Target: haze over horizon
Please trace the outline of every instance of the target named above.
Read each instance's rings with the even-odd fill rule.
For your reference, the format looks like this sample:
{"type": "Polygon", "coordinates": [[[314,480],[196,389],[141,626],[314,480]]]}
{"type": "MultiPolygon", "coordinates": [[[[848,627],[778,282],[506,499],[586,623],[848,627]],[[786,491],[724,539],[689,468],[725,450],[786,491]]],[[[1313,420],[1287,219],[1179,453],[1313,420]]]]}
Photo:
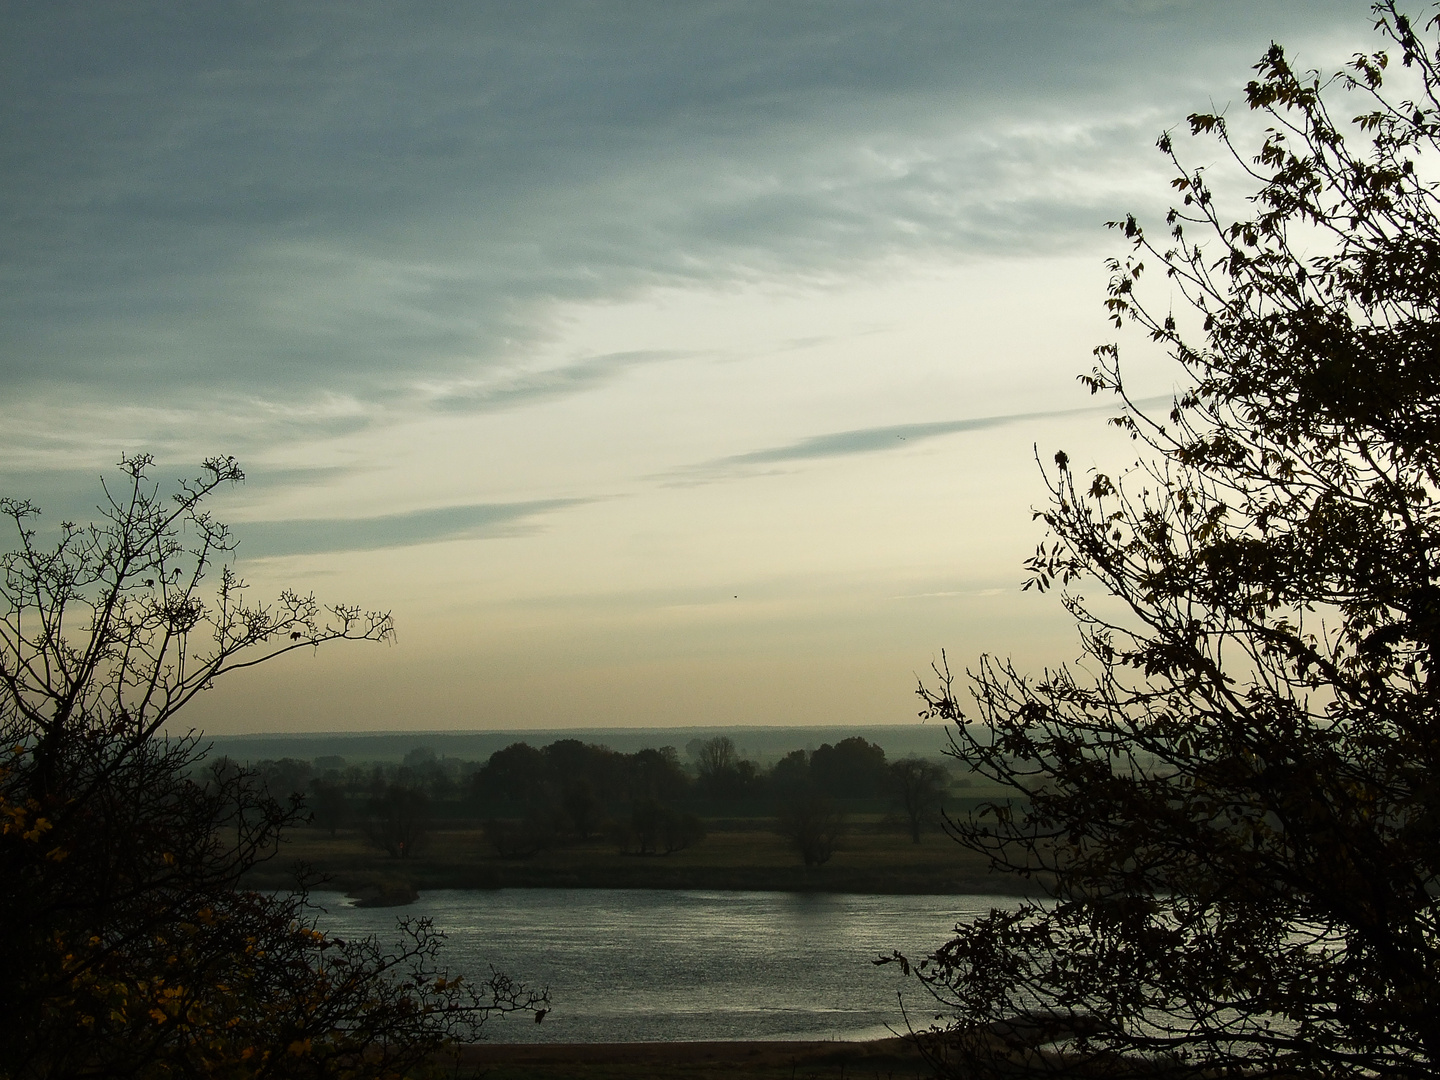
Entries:
{"type": "MultiPolygon", "coordinates": [[[[189,475],[207,454],[236,455],[249,479],[212,506],[239,536],[238,569],[260,597],[289,586],[395,613],[395,644],[335,646],[229,677],[182,715],[208,733],[913,723],[915,678],[945,649],[959,670],[985,650],[1037,666],[1075,656],[1074,630],[1055,597],[1020,592],[1022,562],[1042,536],[1030,512],[1044,497],[1036,463],[1063,446],[1077,469],[1123,466],[1132,452],[1075,380],[1104,340],[1104,258],[1124,250],[1102,224],[1131,210],[1156,223],[1167,205],[1169,175],[1153,141],[1197,109],[1225,108],[1243,126],[1241,86],[1272,38],[1308,66],[1330,69],[1373,41],[1366,5],[1352,0],[1029,0],[978,2],[432,4],[420,9],[372,3],[175,8],[92,3],[7,4],[0,48],[0,276],[0,494],[32,498],[50,523],[87,517],[121,453],[155,452],[164,480],[189,475]]],[[[1163,400],[1175,376],[1138,339],[1121,336],[1137,396],[1163,400]]],[[[1191,163],[1221,165],[1213,144],[1180,142],[1191,163]]]]}

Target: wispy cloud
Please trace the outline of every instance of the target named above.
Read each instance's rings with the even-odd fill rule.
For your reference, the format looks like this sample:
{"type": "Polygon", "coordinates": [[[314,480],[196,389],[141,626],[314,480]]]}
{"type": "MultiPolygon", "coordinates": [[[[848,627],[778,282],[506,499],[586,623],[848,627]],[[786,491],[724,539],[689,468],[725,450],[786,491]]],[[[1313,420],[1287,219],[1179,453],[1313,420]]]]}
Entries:
{"type": "MultiPolygon", "coordinates": [[[[45,529],[67,520],[86,522],[97,520],[102,513],[106,483],[112,494],[122,498],[127,489],[125,479],[118,469],[74,468],[18,468],[0,466],[0,496],[28,500],[41,510],[40,528],[45,529]]],[[[249,469],[243,487],[222,489],[221,500],[228,500],[235,497],[264,499],[286,490],[322,487],[352,474],[354,470],[346,465],[313,467],[249,469]]],[[[164,461],[151,474],[164,487],[181,477],[195,477],[196,465],[164,461]]],[[[229,520],[223,504],[215,511],[221,520],[229,520]]]]}
{"type": "MultiPolygon", "coordinates": [[[[1355,22],[1354,0],[1210,0],[1200,3],[915,0],[912,4],[562,3],[535,8],[449,3],[395,9],[298,1],[281,14],[229,4],[175,13],[120,5],[12,5],[0,43],[0,204],[0,383],[14,397],[67,387],[109,404],[222,393],[292,402],[330,393],[389,405],[418,385],[477,385],[550,336],[556,303],[626,299],[644,288],[844,274],[896,254],[953,259],[987,253],[1061,250],[1090,241],[1157,131],[1221,64],[1242,75],[1258,42],[1288,27],[1355,22]]],[[[454,408],[485,408],[601,385],[604,372],[583,366],[451,400],[454,408]]]]}
{"type": "Polygon", "coordinates": [[[240,542],[239,556],[255,558],[404,547],[449,540],[516,535],[538,528],[535,518],[594,500],[581,499],[554,499],[507,503],[486,503],[445,507],[372,517],[274,520],[237,523],[234,530],[240,542]]]}
{"type": "Polygon", "coordinates": [[[594,356],[575,363],[487,383],[446,387],[434,398],[434,406],[441,410],[479,413],[497,411],[575,394],[612,381],[633,367],[683,358],[691,353],[669,350],[637,350],[594,356]]]}
{"type": "MultiPolygon", "coordinates": [[[[1007,414],[945,421],[878,426],[816,435],[787,444],[720,458],[675,470],[663,476],[672,483],[681,485],[707,482],[751,473],[759,467],[806,460],[893,451],[927,440],[964,432],[983,430],[1020,423],[1115,411],[1117,406],[1113,403],[1069,409],[1007,414]]],[[[1170,404],[1170,397],[1155,397],[1138,400],[1135,405],[1144,408],[1170,404]]]]}

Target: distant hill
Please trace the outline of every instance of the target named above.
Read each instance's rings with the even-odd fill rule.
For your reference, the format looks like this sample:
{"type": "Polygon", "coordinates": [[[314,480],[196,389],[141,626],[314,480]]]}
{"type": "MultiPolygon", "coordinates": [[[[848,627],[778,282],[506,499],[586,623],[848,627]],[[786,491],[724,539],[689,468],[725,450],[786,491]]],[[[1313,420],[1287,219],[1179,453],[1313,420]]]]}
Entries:
{"type": "Polygon", "coordinates": [[[939,757],[947,745],[947,725],[937,722],[926,724],[821,727],[809,726],[782,727],[578,728],[496,731],[470,731],[262,734],[209,737],[214,752],[241,761],[292,758],[309,761],[324,757],[339,757],[349,762],[402,760],[407,753],[424,747],[439,757],[485,762],[493,752],[518,741],[538,747],[569,737],[627,753],[650,747],[674,746],[683,760],[688,757],[687,745],[719,735],[729,736],[744,757],[767,766],[794,749],[811,749],[857,735],[880,745],[891,760],[912,755],[939,757]]]}

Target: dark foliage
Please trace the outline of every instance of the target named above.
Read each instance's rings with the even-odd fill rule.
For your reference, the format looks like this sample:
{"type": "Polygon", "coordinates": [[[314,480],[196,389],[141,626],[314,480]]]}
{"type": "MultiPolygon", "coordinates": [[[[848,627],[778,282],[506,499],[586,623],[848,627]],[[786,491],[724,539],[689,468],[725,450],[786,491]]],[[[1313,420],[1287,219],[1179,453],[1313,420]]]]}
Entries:
{"type": "Polygon", "coordinates": [[[947,777],[945,770],[937,763],[916,757],[910,757],[892,763],[890,767],[891,786],[913,843],[919,843],[922,828],[934,825],[938,820],[947,777]]]}
{"type": "Polygon", "coordinates": [[[344,788],[337,782],[317,780],[311,784],[307,807],[310,811],[312,823],[318,827],[327,830],[333,839],[339,829],[349,825],[352,815],[352,809],[344,788]]]}
{"type": "Polygon", "coordinates": [[[251,605],[228,565],[211,592],[201,583],[232,545],[228,531],[199,508],[207,494],[242,477],[232,460],[213,460],[167,502],[150,479],[148,457],[123,460],[126,484],[106,496],[97,525],[60,524],[48,546],[37,535],[35,506],[9,499],[0,504],[17,529],[15,547],[0,559],[0,731],[7,749],[0,765],[0,1075],[18,1078],[197,1076],[388,1076],[419,1065],[451,1036],[470,1035],[490,1011],[535,1008],[544,1001],[498,975],[475,991],[437,968],[438,938],[425,922],[406,924],[407,945],[388,953],[368,941],[341,942],[318,933],[303,888],[286,895],[258,894],[238,888],[243,873],[275,853],[280,833],[303,816],[298,800],[275,798],[264,777],[222,759],[202,769],[203,749],[194,738],[164,739],[157,734],[186,703],[226,672],[339,639],[382,640],[390,636],[389,616],[346,607],[321,608],[312,598],[286,591],[273,605],[251,605]]]}
{"type": "Polygon", "coordinates": [[[738,801],[755,795],[762,784],[759,770],[754,762],[742,759],[732,739],[727,736],[718,736],[702,741],[696,754],[697,781],[701,790],[711,802],[731,808],[738,801]]]}
{"type": "Polygon", "coordinates": [[[500,858],[517,859],[527,858],[554,845],[557,833],[554,821],[539,814],[532,814],[520,820],[490,819],[484,823],[484,832],[487,840],[500,858]]]}
{"type": "Polygon", "coordinates": [[[1117,422],[1148,450],[1127,476],[1077,476],[1063,453],[1047,476],[1049,539],[1030,562],[1030,587],[1061,587],[1081,629],[1086,663],[1033,678],[987,657],[969,677],[975,712],[964,712],[942,665],[940,686],[922,689],[930,714],[955,721],[956,752],[1016,795],[955,827],[958,838],[1005,870],[1053,875],[1057,901],[982,918],[927,961],[921,976],[957,1018],[935,1061],[957,1077],[1050,1072],[1193,1076],[1435,1076],[1440,1063],[1440,533],[1440,200],[1433,183],[1440,139],[1440,54],[1435,20],[1419,24],[1382,2],[1376,26],[1398,50],[1407,100],[1385,96],[1391,57],[1365,54],[1330,79],[1294,70],[1279,45],[1266,52],[1245,98],[1269,125],[1254,156],[1233,148],[1223,116],[1192,115],[1191,134],[1215,138],[1256,185],[1249,214],[1230,219],[1201,171],[1183,168],[1169,134],[1161,140],[1181,201],[1161,242],[1132,219],[1117,223],[1135,254],[1114,264],[1108,304],[1117,325],[1137,324],[1169,350],[1188,380],[1167,418],[1150,419],[1127,398],[1115,346],[1100,348],[1090,389],[1118,393],[1127,407],[1117,422]],[[1147,306],[1137,286],[1149,260],[1169,276],[1161,296],[1188,300],[1194,320],[1147,306]],[[1089,580],[1112,599],[1093,605],[1072,590],[1089,580]]]}
{"type": "Polygon", "coordinates": [[[603,807],[590,782],[582,777],[570,781],[565,787],[562,798],[562,805],[564,813],[576,835],[583,841],[600,831],[604,821],[603,807]]]}
{"type": "Polygon", "coordinates": [[[622,851],[641,855],[668,854],[681,850],[704,838],[705,830],[700,820],[695,814],[672,809],[653,799],[647,799],[636,803],[631,813],[627,828],[620,828],[618,837],[622,851]]]}
{"type": "Polygon", "coordinates": [[[810,757],[810,781],[818,791],[832,799],[859,799],[884,797],[888,792],[889,782],[885,752],[880,746],[859,737],[849,737],[836,744],[821,744],[810,757]]]}
{"type": "Polygon", "coordinates": [[[423,791],[412,786],[396,783],[387,785],[383,794],[369,802],[366,814],[361,823],[362,830],[370,843],[395,858],[409,858],[420,853],[428,840],[431,827],[430,797],[423,791]]]}
{"type": "Polygon", "coordinates": [[[472,777],[472,789],[486,801],[529,809],[544,801],[548,776],[547,760],[543,752],[525,743],[515,743],[491,755],[485,767],[472,777]]]}
{"type": "Polygon", "coordinates": [[[656,749],[643,749],[628,757],[625,770],[626,786],[630,798],[637,802],[652,801],[665,804],[672,804],[684,798],[689,788],[689,780],[681,766],[675,748],[666,746],[656,749]]]}
{"type": "Polygon", "coordinates": [[[824,865],[831,858],[836,844],[844,832],[844,818],[830,799],[812,789],[802,788],[783,798],[778,805],[776,831],[788,841],[808,867],[824,865]]]}

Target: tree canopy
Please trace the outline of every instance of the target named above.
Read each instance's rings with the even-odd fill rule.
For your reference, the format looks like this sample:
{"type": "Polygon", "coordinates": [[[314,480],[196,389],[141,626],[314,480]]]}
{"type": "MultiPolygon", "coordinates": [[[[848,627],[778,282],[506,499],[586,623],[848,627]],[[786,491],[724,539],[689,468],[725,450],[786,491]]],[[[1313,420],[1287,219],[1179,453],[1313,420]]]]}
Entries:
{"type": "Polygon", "coordinates": [[[1053,898],[974,921],[918,969],[952,1019],[932,1050],[942,1071],[971,1076],[1056,1071],[1181,1075],[1432,1076],[1440,1067],[1440,340],[1440,19],[1414,20],[1387,1],[1373,8],[1385,46],[1329,76],[1297,69],[1279,44],[1266,51],[1244,96],[1263,127],[1250,151],[1219,112],[1189,116],[1190,135],[1218,143],[1230,177],[1218,191],[1170,133],[1160,139],[1179,203],[1158,233],[1131,217],[1112,223],[1132,249],[1112,265],[1107,305],[1117,327],[1137,327],[1173,356],[1183,383],[1167,416],[1150,416],[1130,400],[1116,344],[1097,349],[1089,390],[1119,395],[1118,423],[1142,450],[1136,463],[1120,475],[1078,471],[1062,451],[1045,470],[1047,537],[1029,563],[1028,589],[1059,588],[1082,633],[1083,660],[1034,675],[987,656],[968,675],[964,704],[946,664],[922,691],[927,714],[953,720],[954,751],[1015,795],[952,825],[958,839],[1002,868],[1052,882],[1053,898]],[[1160,270],[1165,284],[1150,300],[1142,283],[1160,270]]]}
{"type": "Polygon", "coordinates": [[[151,477],[153,461],[143,456],[122,460],[124,483],[105,492],[98,524],[62,523],[42,540],[34,504],[0,499],[0,511],[16,528],[10,550],[0,558],[0,770],[0,1074],[19,1078],[196,1076],[354,1077],[395,1075],[422,1063],[449,1038],[469,1035],[494,1010],[539,1009],[545,1000],[499,975],[476,987],[448,976],[439,959],[439,936],[422,920],[403,925],[407,943],[392,953],[367,940],[342,941],[319,933],[304,890],[265,894],[240,887],[245,872],[275,853],[281,831],[302,817],[301,803],[274,800],[253,774],[226,761],[209,763],[195,736],[165,737],[164,726],[217,678],[290,652],[342,640],[384,641],[392,634],[389,614],[333,605],[287,590],[272,604],[251,603],[227,559],[234,540],[201,505],[216,489],[243,479],[233,459],[212,459],[167,500],[151,477]],[[210,590],[206,578],[219,564],[218,583],[210,590]]]}

